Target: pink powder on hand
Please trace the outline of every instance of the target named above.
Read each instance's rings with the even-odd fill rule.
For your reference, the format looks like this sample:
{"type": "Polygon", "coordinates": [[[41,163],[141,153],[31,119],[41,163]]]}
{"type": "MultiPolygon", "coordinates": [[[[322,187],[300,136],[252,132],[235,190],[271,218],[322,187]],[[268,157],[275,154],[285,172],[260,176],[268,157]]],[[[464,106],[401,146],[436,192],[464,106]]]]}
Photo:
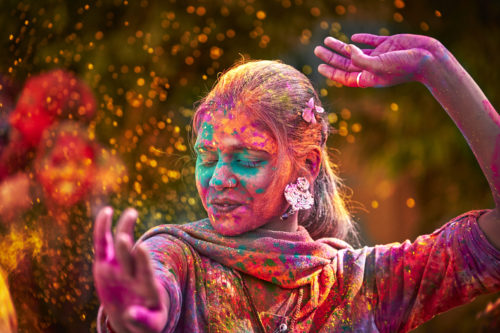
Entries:
{"type": "Polygon", "coordinates": [[[496,125],[500,127],[500,116],[488,100],[483,100],[482,103],[484,108],[487,112],[490,118],[494,121],[496,125]]]}
{"type": "Polygon", "coordinates": [[[495,146],[492,158],[491,166],[494,196],[495,196],[494,200],[497,201],[497,197],[500,197],[500,135],[498,135],[495,140],[495,146]]]}

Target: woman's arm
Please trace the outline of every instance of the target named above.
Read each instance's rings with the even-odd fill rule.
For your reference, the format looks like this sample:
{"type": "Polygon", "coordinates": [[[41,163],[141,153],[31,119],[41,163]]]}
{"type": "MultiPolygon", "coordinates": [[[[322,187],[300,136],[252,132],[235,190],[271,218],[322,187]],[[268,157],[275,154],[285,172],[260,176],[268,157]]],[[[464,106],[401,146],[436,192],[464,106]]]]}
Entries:
{"type": "Polygon", "coordinates": [[[408,241],[401,244],[377,245],[368,252],[363,283],[373,295],[372,306],[374,310],[376,326],[382,331],[406,332],[416,327],[440,313],[457,306],[471,302],[478,295],[500,291],[500,265],[494,264],[500,261],[500,253],[486,240],[477,223],[478,217],[485,215],[484,211],[472,211],[457,217],[431,234],[418,237],[412,244],[408,241]]]}
{"type": "Polygon", "coordinates": [[[500,249],[500,122],[500,117],[480,88],[472,78],[458,62],[451,53],[441,45],[443,55],[428,64],[422,83],[427,87],[450,116],[461,131],[472,150],[490,186],[495,204],[495,208],[479,218],[478,223],[488,239],[496,248],[500,249]]]}
{"type": "Polygon", "coordinates": [[[459,128],[470,146],[490,186],[496,207],[481,217],[478,222],[482,230],[493,245],[500,249],[500,117],[475,82],[454,57],[441,43],[430,37],[406,34],[390,36],[379,36],[368,34],[356,34],[351,37],[353,41],[369,45],[374,48],[362,50],[353,45],[348,45],[331,37],[325,38],[325,44],[328,48],[318,46],[315,50],[315,54],[328,64],[322,64],[317,68],[322,75],[348,86],[361,87],[383,87],[411,81],[421,82],[428,88],[459,128]]]}

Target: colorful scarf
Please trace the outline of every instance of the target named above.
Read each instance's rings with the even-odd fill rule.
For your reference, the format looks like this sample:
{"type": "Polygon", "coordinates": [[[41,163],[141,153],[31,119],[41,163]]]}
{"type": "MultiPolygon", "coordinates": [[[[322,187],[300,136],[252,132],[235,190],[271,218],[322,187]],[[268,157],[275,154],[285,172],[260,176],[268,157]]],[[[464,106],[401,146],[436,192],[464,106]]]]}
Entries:
{"type": "Polygon", "coordinates": [[[273,231],[260,228],[238,236],[222,236],[215,231],[207,219],[183,225],[161,225],[150,230],[142,236],[141,241],[155,235],[165,233],[180,239],[195,249],[198,253],[233,269],[288,289],[309,286],[311,298],[298,314],[299,319],[309,314],[324,302],[335,282],[336,255],[338,250],[350,246],[339,239],[327,238],[315,241],[311,238],[305,228],[300,226],[297,232],[287,232],[273,231]]]}

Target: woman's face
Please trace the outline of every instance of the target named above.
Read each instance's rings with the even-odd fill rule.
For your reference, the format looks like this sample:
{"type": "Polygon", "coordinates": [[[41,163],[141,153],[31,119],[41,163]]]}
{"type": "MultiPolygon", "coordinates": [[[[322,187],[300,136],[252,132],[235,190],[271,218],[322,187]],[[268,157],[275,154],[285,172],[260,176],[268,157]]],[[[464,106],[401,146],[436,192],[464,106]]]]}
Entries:
{"type": "Polygon", "coordinates": [[[237,235],[255,229],[279,218],[286,207],[282,186],[277,185],[271,186],[275,177],[288,179],[290,171],[287,163],[280,163],[285,166],[277,170],[277,144],[275,139],[268,133],[257,127],[255,120],[244,112],[236,110],[218,110],[214,112],[206,112],[203,116],[195,146],[195,150],[197,154],[196,169],[196,182],[198,191],[204,207],[215,230],[222,235],[237,235]]]}

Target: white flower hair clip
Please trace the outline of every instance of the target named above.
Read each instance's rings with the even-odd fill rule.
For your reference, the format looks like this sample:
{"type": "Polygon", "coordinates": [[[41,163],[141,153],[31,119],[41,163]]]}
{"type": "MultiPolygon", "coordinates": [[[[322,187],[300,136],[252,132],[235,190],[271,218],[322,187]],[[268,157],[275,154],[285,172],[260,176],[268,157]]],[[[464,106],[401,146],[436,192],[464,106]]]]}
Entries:
{"type": "Polygon", "coordinates": [[[302,117],[305,121],[309,123],[315,124],[317,123],[314,112],[315,111],[318,113],[323,113],[325,109],[320,106],[315,105],[313,96],[311,97],[309,101],[307,103],[307,107],[303,109],[302,116],[302,117]]]}

